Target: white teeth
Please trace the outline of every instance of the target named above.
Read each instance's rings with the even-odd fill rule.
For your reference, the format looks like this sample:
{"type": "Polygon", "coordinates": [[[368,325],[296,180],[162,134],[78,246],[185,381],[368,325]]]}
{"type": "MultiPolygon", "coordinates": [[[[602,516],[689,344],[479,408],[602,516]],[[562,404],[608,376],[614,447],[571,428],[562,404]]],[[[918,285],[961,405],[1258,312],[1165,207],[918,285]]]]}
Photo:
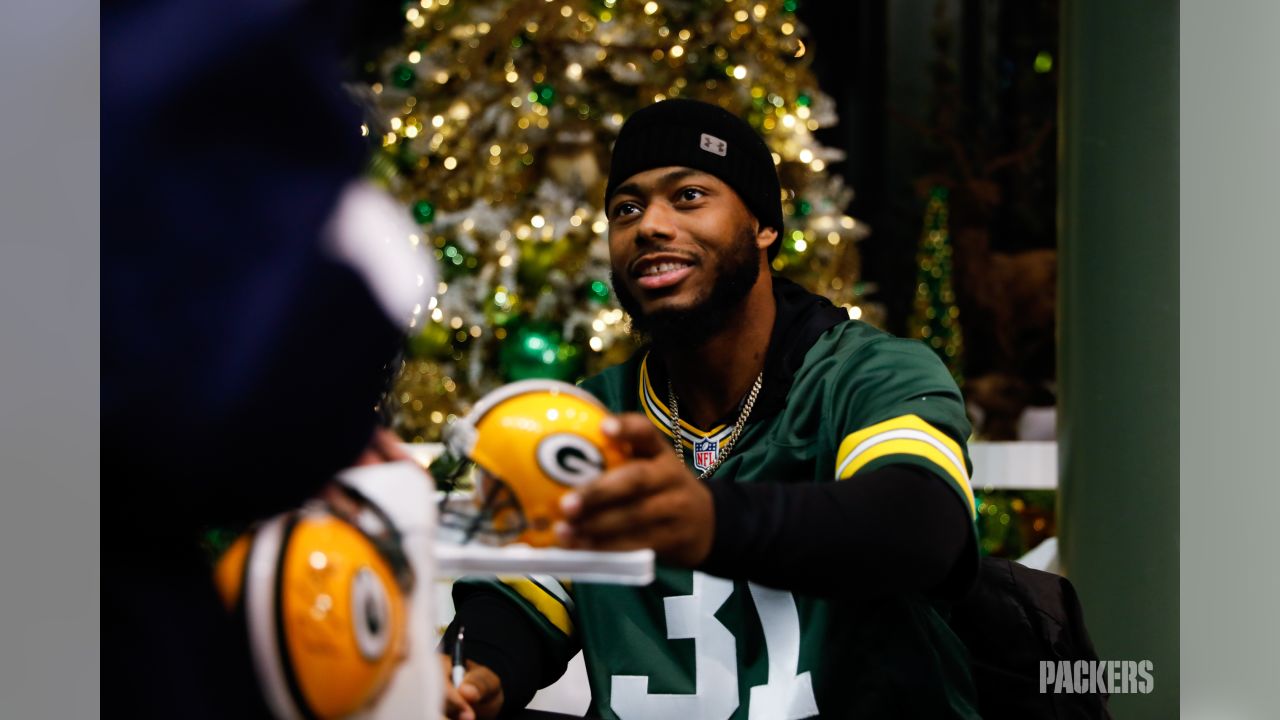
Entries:
{"type": "Polygon", "coordinates": [[[647,267],[642,273],[642,275],[650,276],[657,275],[684,268],[689,266],[684,263],[667,262],[647,267]]]}

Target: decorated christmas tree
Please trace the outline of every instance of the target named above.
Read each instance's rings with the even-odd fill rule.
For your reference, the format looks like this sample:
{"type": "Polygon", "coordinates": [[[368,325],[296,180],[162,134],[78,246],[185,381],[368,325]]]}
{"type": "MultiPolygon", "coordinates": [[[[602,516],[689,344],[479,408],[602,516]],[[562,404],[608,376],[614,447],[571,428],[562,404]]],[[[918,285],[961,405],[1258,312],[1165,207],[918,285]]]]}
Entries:
{"type": "Polygon", "coordinates": [[[877,308],[864,300],[856,242],[866,231],[844,211],[853,193],[824,169],[842,154],[815,141],[813,131],[836,122],[832,101],[819,90],[808,66],[810,54],[793,0],[670,0],[666,2],[626,0],[419,0],[406,5],[404,40],[370,68],[380,78],[364,90],[371,109],[364,131],[380,146],[373,174],[412,208],[422,233],[412,240],[433,249],[443,271],[437,298],[416,317],[409,352],[388,404],[402,437],[417,441],[437,439],[444,424],[486,391],[513,380],[542,376],[572,381],[625,358],[633,349],[624,315],[611,296],[603,196],[610,146],[625,118],[634,110],[665,98],[686,97],[717,103],[750,121],[771,145],[782,182],[786,226],[774,269],[847,308],[852,316],[875,320],[877,308]]]}
{"type": "Polygon", "coordinates": [[[930,189],[916,261],[917,283],[912,312],[908,322],[908,336],[920,339],[930,345],[946,365],[958,385],[963,385],[963,338],[959,323],[959,313],[952,281],[952,248],[948,216],[949,190],[941,185],[930,189]]]}

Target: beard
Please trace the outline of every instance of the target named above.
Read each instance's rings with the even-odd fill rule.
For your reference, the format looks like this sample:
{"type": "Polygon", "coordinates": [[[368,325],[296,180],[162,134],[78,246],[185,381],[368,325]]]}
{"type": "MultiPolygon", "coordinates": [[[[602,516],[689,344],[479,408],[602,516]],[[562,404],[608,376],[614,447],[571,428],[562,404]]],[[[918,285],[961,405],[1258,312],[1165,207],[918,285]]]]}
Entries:
{"type": "Polygon", "coordinates": [[[639,302],[619,279],[616,272],[611,272],[611,284],[621,306],[631,319],[631,333],[642,343],[651,342],[655,345],[683,345],[700,346],[726,327],[740,305],[756,284],[760,270],[759,250],[755,243],[755,235],[751,228],[743,228],[736,241],[719,256],[715,284],[706,298],[692,307],[664,309],[645,314],[639,302]]]}

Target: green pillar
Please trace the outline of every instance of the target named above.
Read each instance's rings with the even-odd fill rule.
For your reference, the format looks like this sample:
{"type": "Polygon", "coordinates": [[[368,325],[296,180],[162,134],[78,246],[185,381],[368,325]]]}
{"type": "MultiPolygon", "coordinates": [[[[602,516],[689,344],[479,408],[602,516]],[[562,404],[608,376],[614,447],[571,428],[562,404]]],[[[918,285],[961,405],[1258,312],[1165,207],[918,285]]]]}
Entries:
{"type": "Polygon", "coordinates": [[[1172,0],[1064,0],[1061,27],[1059,370],[1060,547],[1064,569],[1080,593],[1091,633],[1101,659],[1153,661],[1154,691],[1149,695],[1116,695],[1110,703],[1116,718],[1167,718],[1178,716],[1179,545],[1178,540],[1179,490],[1179,179],[1179,40],[1178,3],[1172,0]]]}

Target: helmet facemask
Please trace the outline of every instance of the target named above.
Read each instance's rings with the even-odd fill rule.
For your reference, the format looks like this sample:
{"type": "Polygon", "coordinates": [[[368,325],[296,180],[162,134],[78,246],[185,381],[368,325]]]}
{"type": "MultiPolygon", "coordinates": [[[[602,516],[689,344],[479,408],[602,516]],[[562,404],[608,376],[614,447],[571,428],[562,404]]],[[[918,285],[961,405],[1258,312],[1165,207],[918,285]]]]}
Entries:
{"type": "Polygon", "coordinates": [[[443,541],[501,546],[517,542],[535,547],[552,547],[560,545],[552,527],[561,518],[560,501],[564,494],[592,481],[607,469],[622,464],[622,454],[601,429],[608,412],[595,397],[575,386],[552,380],[525,380],[504,386],[485,395],[465,417],[456,418],[445,430],[445,451],[429,469],[445,495],[438,512],[443,541]],[[470,498],[453,491],[471,490],[470,498]]]}
{"type": "MultiPolygon", "coordinates": [[[[438,507],[438,525],[442,539],[462,544],[475,542],[482,545],[501,546],[512,543],[529,527],[518,497],[508,484],[472,461],[465,460],[460,463],[454,458],[446,458],[444,464],[454,463],[461,465],[437,485],[443,492],[438,507]],[[470,496],[465,492],[468,485],[471,489],[470,496]]],[[[433,462],[433,476],[439,477],[433,462]]]]}

